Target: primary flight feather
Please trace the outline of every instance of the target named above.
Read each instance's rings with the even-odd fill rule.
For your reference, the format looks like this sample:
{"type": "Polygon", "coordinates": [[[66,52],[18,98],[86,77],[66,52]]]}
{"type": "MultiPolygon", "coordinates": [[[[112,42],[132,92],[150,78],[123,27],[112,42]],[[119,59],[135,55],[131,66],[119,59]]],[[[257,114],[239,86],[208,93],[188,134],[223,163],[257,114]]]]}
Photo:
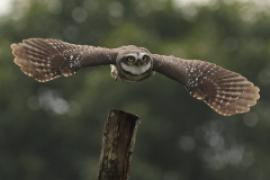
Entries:
{"type": "Polygon", "coordinates": [[[220,115],[228,116],[236,114],[248,112],[251,106],[255,105],[260,97],[258,87],[241,75],[235,72],[230,71],[212,63],[198,60],[186,60],[173,56],[169,56],[153,54],[145,48],[131,45],[111,49],[107,48],[84,45],[76,45],[54,39],[31,38],[22,41],[21,43],[15,43],[11,45],[12,52],[14,56],[14,63],[19,66],[24,73],[29,76],[40,82],[46,82],[62,76],[68,77],[76,73],[79,69],[90,66],[107,65],[111,65],[111,72],[114,79],[118,78],[129,81],[141,81],[151,76],[154,71],[161,73],[170,78],[179,82],[185,86],[191,96],[204,102],[220,115]]]}

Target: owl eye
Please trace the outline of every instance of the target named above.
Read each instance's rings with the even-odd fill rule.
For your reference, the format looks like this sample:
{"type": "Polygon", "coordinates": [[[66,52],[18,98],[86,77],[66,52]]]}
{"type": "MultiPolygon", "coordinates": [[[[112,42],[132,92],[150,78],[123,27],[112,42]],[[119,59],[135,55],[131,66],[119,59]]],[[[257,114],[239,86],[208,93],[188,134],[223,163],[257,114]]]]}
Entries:
{"type": "Polygon", "coordinates": [[[135,58],[134,56],[128,56],[126,59],[128,63],[134,63],[136,59],[135,58]]]}
{"type": "Polygon", "coordinates": [[[151,58],[147,55],[144,55],[143,58],[142,58],[144,63],[148,63],[150,59],[151,58]]]}

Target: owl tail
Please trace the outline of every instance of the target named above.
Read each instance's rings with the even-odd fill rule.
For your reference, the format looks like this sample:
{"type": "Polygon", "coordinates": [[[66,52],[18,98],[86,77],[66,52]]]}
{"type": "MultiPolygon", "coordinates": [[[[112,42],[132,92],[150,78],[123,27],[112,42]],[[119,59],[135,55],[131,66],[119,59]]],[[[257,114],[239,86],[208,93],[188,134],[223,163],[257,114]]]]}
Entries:
{"type": "Polygon", "coordinates": [[[251,106],[255,105],[260,97],[259,92],[259,88],[255,86],[252,82],[248,81],[246,78],[239,74],[225,69],[221,67],[214,64],[196,60],[190,62],[188,66],[189,72],[187,83],[187,87],[191,95],[196,98],[202,100],[215,111],[221,115],[228,116],[240,113],[244,113],[249,111],[251,106]]]}
{"type": "Polygon", "coordinates": [[[11,45],[12,53],[14,56],[14,63],[21,68],[22,72],[40,82],[46,82],[52,80],[61,76],[61,75],[68,76],[75,73],[69,68],[65,66],[65,59],[63,53],[67,48],[69,44],[63,42],[58,40],[50,39],[32,38],[24,40],[20,43],[11,45]]]}

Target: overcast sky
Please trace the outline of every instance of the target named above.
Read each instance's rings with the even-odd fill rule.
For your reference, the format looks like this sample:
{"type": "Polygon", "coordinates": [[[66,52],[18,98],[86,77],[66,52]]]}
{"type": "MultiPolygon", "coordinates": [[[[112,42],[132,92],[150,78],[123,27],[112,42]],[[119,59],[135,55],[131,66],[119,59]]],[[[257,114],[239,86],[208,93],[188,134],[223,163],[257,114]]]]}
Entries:
{"type": "Polygon", "coordinates": [[[11,9],[12,5],[12,2],[15,0],[0,0],[0,16],[7,14],[11,9]]]}
{"type": "Polygon", "coordinates": [[[11,8],[12,2],[14,0],[0,0],[0,15],[4,15],[4,14],[8,13],[11,8]]]}
{"type": "MultiPolygon", "coordinates": [[[[0,16],[3,15],[7,14],[10,10],[12,6],[12,2],[15,0],[0,0],[0,16]]],[[[177,4],[183,6],[181,5],[198,4],[206,4],[214,0],[174,0],[177,4]]],[[[239,0],[237,1],[248,2],[253,2],[258,5],[264,6],[265,4],[269,5],[270,4],[270,0],[239,0]]],[[[22,1],[24,0],[20,0],[22,1]]],[[[227,0],[229,1],[231,0],[227,0]]]]}

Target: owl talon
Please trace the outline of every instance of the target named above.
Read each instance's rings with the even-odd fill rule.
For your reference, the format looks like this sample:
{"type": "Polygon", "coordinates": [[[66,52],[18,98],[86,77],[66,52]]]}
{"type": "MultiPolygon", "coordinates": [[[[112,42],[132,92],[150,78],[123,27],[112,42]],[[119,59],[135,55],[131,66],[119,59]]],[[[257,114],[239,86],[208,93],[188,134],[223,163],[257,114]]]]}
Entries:
{"type": "Polygon", "coordinates": [[[116,66],[112,65],[110,65],[111,70],[111,74],[112,78],[116,81],[118,80],[118,72],[116,66]]]}

